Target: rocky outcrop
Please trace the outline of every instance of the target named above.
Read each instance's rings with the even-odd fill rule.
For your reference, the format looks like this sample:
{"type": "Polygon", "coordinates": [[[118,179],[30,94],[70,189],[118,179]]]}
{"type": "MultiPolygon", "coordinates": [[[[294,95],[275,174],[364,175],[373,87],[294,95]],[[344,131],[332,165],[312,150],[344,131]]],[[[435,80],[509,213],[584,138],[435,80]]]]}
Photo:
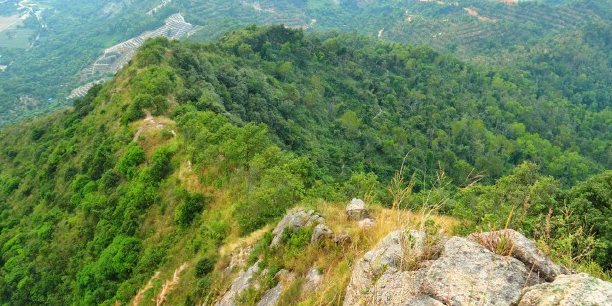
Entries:
{"type": "Polygon", "coordinates": [[[538,249],[534,242],[525,237],[521,234],[511,229],[493,232],[472,234],[469,238],[480,243],[489,249],[493,246],[504,243],[509,251],[511,256],[523,262],[531,271],[547,281],[553,281],[558,275],[569,274],[568,269],[552,262],[542,251],[538,249]]]}
{"type": "Polygon", "coordinates": [[[582,273],[571,275],[561,275],[555,279],[552,283],[545,283],[524,289],[526,290],[518,306],[572,306],[576,305],[593,306],[607,306],[612,305],[612,284],[590,276],[587,274],[582,273]]]}
{"type": "Polygon", "coordinates": [[[230,254],[230,263],[223,271],[225,277],[229,276],[233,272],[239,267],[243,267],[247,266],[247,261],[251,252],[253,248],[252,245],[244,248],[240,248],[236,250],[230,254]]]}
{"type": "Polygon", "coordinates": [[[323,276],[319,271],[318,269],[314,268],[312,268],[306,277],[306,281],[303,286],[302,289],[302,293],[306,295],[311,293],[315,291],[321,284],[323,280],[323,276]]]}
{"type": "Polygon", "coordinates": [[[220,300],[214,305],[218,306],[233,306],[237,305],[237,298],[244,292],[249,288],[254,285],[255,281],[255,275],[259,270],[259,262],[255,263],[255,264],[245,271],[241,271],[239,275],[232,283],[229,289],[225,293],[220,300]]]}
{"type": "Polygon", "coordinates": [[[369,216],[369,212],[366,207],[365,203],[363,200],[354,198],[347,206],[346,209],[346,213],[349,219],[352,220],[359,221],[364,219],[368,217],[369,216]]]}
{"type": "Polygon", "coordinates": [[[284,269],[282,269],[274,276],[278,280],[278,284],[273,288],[268,290],[262,295],[261,299],[256,306],[272,306],[277,305],[282,293],[285,288],[284,284],[293,282],[296,278],[295,274],[284,269]]]}
{"type": "MultiPolygon", "coordinates": [[[[298,207],[288,211],[284,218],[278,224],[273,231],[273,237],[270,247],[280,247],[282,243],[282,238],[285,231],[297,231],[302,228],[307,227],[313,227],[313,233],[311,237],[311,243],[316,245],[325,239],[333,239],[333,233],[329,227],[325,224],[325,219],[312,210],[307,210],[298,207]]],[[[251,288],[261,291],[261,285],[260,281],[268,276],[268,269],[259,272],[259,261],[245,271],[241,271],[239,275],[235,278],[230,287],[215,305],[218,306],[232,306],[237,305],[238,300],[241,295],[251,288]]],[[[259,306],[272,306],[277,304],[284,290],[286,285],[290,284],[295,281],[298,276],[293,272],[282,269],[274,277],[278,282],[276,286],[262,293],[261,298],[257,304],[259,306]]],[[[316,290],[323,281],[323,277],[318,270],[313,268],[306,276],[306,280],[303,285],[302,292],[308,294],[316,290]]],[[[252,248],[249,248],[231,255],[231,270],[240,264],[244,264],[246,259],[252,248]]],[[[230,269],[227,274],[231,273],[230,269]]]]}
{"type": "Polygon", "coordinates": [[[273,231],[273,239],[270,246],[271,247],[277,246],[280,242],[282,238],[283,234],[286,229],[290,229],[296,231],[300,228],[307,226],[312,226],[318,224],[322,224],[325,222],[324,218],[319,215],[312,210],[307,211],[303,208],[298,207],[291,210],[284,217],[275,228],[273,231]]]}
{"type": "Polygon", "coordinates": [[[279,282],[275,287],[265,292],[262,297],[257,306],[272,306],[276,305],[284,289],[284,286],[279,282]]]}
{"type": "Polygon", "coordinates": [[[538,280],[530,277],[530,270],[521,262],[514,258],[495,254],[476,242],[460,237],[453,237],[445,243],[443,252],[439,259],[435,260],[427,270],[421,286],[421,292],[446,304],[459,305],[513,305],[520,300],[522,289],[526,286],[537,284],[538,280]]]}
{"type": "Polygon", "coordinates": [[[323,224],[319,224],[314,228],[313,233],[311,239],[311,244],[315,245],[319,243],[321,241],[325,239],[331,239],[333,235],[332,231],[327,225],[323,224]]]}
{"type": "Polygon", "coordinates": [[[428,305],[435,306],[450,305],[457,306],[470,305],[529,306],[576,305],[612,305],[612,284],[591,277],[585,274],[565,275],[570,272],[565,268],[555,264],[529,240],[516,231],[504,231],[472,235],[468,238],[453,237],[438,244],[421,232],[398,232],[390,234],[356,263],[346,293],[344,305],[428,305]],[[507,254],[497,254],[491,250],[499,251],[500,245],[507,254]]]}
{"type": "Polygon", "coordinates": [[[362,259],[358,261],[354,268],[346,293],[344,303],[345,306],[354,305],[370,305],[376,298],[373,294],[377,286],[372,286],[375,279],[379,277],[395,273],[401,270],[402,260],[405,253],[411,253],[416,256],[424,250],[425,234],[421,232],[413,231],[409,232],[395,231],[390,234],[386,237],[372,250],[366,253],[362,259]],[[413,241],[410,244],[402,243],[406,241],[413,241]]]}

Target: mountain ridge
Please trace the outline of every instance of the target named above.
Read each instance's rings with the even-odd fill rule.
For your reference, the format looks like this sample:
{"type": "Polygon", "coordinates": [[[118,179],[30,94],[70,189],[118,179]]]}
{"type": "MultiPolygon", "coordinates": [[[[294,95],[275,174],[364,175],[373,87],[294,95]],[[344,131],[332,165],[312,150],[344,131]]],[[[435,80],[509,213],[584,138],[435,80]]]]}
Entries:
{"type": "MultiPolygon", "coordinates": [[[[373,246],[382,236],[403,225],[379,220],[411,220],[411,215],[428,216],[413,223],[464,235],[483,229],[515,228],[547,247],[548,254],[561,263],[606,279],[610,262],[609,176],[592,158],[597,152],[569,150],[575,140],[564,134],[531,132],[540,127],[538,117],[598,119],[593,111],[557,101],[553,91],[534,98],[527,85],[520,89],[504,71],[488,71],[427,48],[377,42],[362,36],[333,33],[315,35],[281,26],[262,27],[250,26],[207,44],[152,39],[145,42],[132,61],[107,84],[94,86],[84,98],[75,100],[74,108],[0,130],[0,208],[2,216],[0,220],[0,294],[3,305],[108,305],[131,302],[144,287],[142,305],[154,303],[149,299],[166,291],[167,303],[191,304],[220,296],[229,280],[223,276],[232,259],[223,246],[272,239],[271,227],[293,206],[304,205],[323,214],[334,233],[343,233],[345,201],[353,196],[365,199],[374,214],[375,235],[351,225],[353,242],[373,246]],[[171,285],[175,272],[184,286],[171,285]]],[[[288,248],[278,252],[262,246],[254,254],[263,254],[279,270],[311,271],[303,257],[320,255],[321,249],[303,247],[310,244],[313,229],[305,229],[283,238],[288,248]]],[[[343,263],[334,268],[341,281],[334,284],[328,300],[338,302],[344,294],[351,259],[343,260],[344,248],[333,246],[328,254],[343,263]]],[[[592,126],[598,137],[605,138],[606,124],[592,126]]]]}

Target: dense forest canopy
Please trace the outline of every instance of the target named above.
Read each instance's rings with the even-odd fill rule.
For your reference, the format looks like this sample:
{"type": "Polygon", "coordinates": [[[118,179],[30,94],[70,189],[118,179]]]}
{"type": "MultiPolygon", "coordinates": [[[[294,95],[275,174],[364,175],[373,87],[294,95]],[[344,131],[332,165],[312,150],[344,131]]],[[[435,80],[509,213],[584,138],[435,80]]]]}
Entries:
{"type": "MultiPolygon", "coordinates": [[[[610,103],[601,80],[611,74],[606,47],[588,39],[607,26],[612,6],[610,1],[583,0],[579,1],[522,1],[513,4],[484,0],[439,1],[397,0],[373,1],[296,0],[236,1],[183,0],[165,1],[152,0],[140,1],[123,0],[107,1],[54,1],[40,0],[25,2],[34,10],[24,22],[0,34],[0,65],[8,66],[0,75],[0,125],[70,105],[72,101],[66,99],[73,89],[93,80],[84,79],[81,72],[92,64],[102,54],[104,49],[159,27],[168,16],[181,12],[189,22],[203,27],[188,39],[196,41],[213,41],[227,31],[251,24],[279,24],[311,30],[330,30],[353,31],[383,40],[429,46],[443,53],[452,53],[467,61],[487,65],[510,67],[520,67],[519,75],[526,73],[537,75],[555,84],[554,89],[564,91],[565,99],[593,104],[592,100],[599,99],[596,109],[601,110],[610,103]],[[553,54],[562,50],[570,44],[578,53],[553,54]],[[560,60],[564,62],[560,67],[550,61],[560,60]],[[17,44],[19,48],[4,47],[17,44]],[[578,58],[570,54],[581,54],[578,58]]],[[[17,14],[18,1],[4,1],[0,6],[0,13],[6,15],[17,14]]]]}
{"type": "MultiPolygon", "coordinates": [[[[612,115],[608,108],[565,96],[562,86],[569,86],[546,73],[538,75],[519,67],[482,67],[424,47],[377,41],[354,34],[323,33],[315,34],[280,26],[251,26],[231,32],[212,43],[178,42],[160,38],[147,41],[132,61],[107,84],[93,87],[84,98],[76,100],[73,108],[0,130],[0,248],[0,299],[4,305],[110,305],[130,302],[156,271],[170,272],[185,262],[197,260],[187,276],[191,285],[170,298],[177,304],[190,304],[219,293],[217,261],[222,259],[219,247],[233,238],[247,235],[278,219],[291,206],[324,200],[344,202],[353,197],[367,197],[371,202],[389,206],[392,201],[386,189],[395,172],[403,167],[402,178],[413,183],[414,196],[403,208],[418,209],[429,200],[445,199],[438,211],[461,219],[463,229],[512,227],[549,244],[549,253],[564,262],[585,259],[574,267],[604,275],[612,263],[610,178],[612,115]]],[[[577,36],[595,47],[606,41],[577,36]]],[[[571,69],[544,65],[543,69],[571,69]]]]}

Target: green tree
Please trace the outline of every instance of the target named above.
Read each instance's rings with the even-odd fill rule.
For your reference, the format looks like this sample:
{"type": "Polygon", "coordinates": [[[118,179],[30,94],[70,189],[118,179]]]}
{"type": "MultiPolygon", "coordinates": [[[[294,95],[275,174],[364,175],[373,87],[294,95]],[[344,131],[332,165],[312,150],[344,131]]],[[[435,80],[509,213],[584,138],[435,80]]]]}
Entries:
{"type": "Polygon", "coordinates": [[[361,120],[354,111],[348,109],[341,117],[339,121],[342,128],[344,129],[345,135],[348,139],[353,139],[359,136],[359,130],[361,126],[361,120]]]}

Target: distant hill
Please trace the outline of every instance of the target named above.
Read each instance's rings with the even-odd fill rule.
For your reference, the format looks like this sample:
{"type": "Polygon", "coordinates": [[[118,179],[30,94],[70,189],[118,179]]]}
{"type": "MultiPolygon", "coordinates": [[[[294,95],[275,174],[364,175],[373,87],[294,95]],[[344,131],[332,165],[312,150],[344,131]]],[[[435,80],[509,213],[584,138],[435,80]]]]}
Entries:
{"type": "MultiPolygon", "coordinates": [[[[75,88],[95,80],[83,78],[81,72],[89,68],[108,48],[163,26],[164,20],[173,14],[182,13],[187,22],[202,28],[189,39],[203,41],[213,41],[228,31],[249,24],[284,24],[291,27],[318,30],[356,31],[371,37],[417,45],[427,45],[438,51],[453,53],[465,60],[490,65],[511,65],[508,59],[523,55],[525,48],[534,49],[557,37],[572,37],[586,32],[585,27],[595,23],[607,24],[611,17],[612,4],[609,0],[553,1],[497,1],[475,0],[451,1],[388,0],[383,1],[325,0],[228,1],[192,0],[158,1],[150,0],[137,2],[126,1],[74,3],[70,1],[39,1],[44,27],[34,15],[25,21],[24,27],[41,35],[31,34],[36,43],[25,53],[20,49],[3,49],[0,40],[0,65],[7,66],[6,71],[0,73],[0,126],[19,118],[28,117],[71,104],[67,98],[75,88]]],[[[0,8],[4,11],[13,3],[9,1],[0,4],[0,8]]],[[[74,92],[82,94],[91,84],[74,92]]]]}

